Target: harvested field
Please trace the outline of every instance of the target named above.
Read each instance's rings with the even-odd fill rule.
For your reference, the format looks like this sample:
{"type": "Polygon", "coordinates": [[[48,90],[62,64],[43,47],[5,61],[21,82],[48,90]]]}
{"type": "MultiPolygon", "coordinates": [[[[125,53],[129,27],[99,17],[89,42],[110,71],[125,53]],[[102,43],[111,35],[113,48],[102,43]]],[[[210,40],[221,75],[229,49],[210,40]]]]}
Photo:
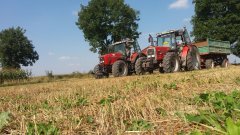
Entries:
{"type": "Polygon", "coordinates": [[[240,66],[232,66],[226,69],[219,68],[208,70],[204,70],[189,72],[182,72],[171,74],[161,74],[157,73],[153,75],[133,76],[118,78],[112,78],[96,80],[92,78],[82,79],[69,79],[60,81],[44,83],[24,85],[4,87],[0,87],[0,112],[8,112],[9,117],[8,122],[2,129],[1,134],[25,134],[35,130],[34,134],[42,131],[35,129],[39,127],[50,132],[58,134],[150,134],[169,134],[188,133],[196,129],[202,131],[207,130],[205,126],[200,125],[188,122],[179,116],[184,113],[197,114],[197,109],[202,109],[196,104],[189,100],[201,93],[207,93],[215,91],[221,91],[225,93],[229,93],[233,91],[240,91],[240,66]]]}

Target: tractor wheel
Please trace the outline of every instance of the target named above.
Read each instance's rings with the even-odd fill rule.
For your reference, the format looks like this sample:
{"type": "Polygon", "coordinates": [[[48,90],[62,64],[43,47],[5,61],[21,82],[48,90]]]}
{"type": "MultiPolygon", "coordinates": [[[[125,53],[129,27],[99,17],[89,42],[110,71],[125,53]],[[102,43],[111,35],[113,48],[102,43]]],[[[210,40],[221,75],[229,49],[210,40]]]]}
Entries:
{"type": "Polygon", "coordinates": [[[212,59],[208,59],[205,61],[205,65],[206,69],[213,69],[215,65],[214,66],[214,61],[212,59]]]}
{"type": "Polygon", "coordinates": [[[154,71],[152,70],[147,71],[150,73],[148,74],[153,74],[154,71]]]}
{"type": "Polygon", "coordinates": [[[229,64],[229,63],[228,59],[224,59],[222,62],[221,67],[223,68],[227,68],[229,64]]]}
{"type": "Polygon", "coordinates": [[[159,70],[160,73],[164,73],[163,67],[160,67],[159,70]]]}
{"type": "Polygon", "coordinates": [[[128,66],[123,60],[119,60],[115,62],[112,67],[112,73],[114,77],[116,77],[127,76],[128,74],[128,66]]]}
{"type": "Polygon", "coordinates": [[[98,65],[97,64],[94,68],[93,72],[96,79],[100,79],[103,78],[103,74],[102,76],[101,73],[100,66],[98,65]]]}
{"type": "Polygon", "coordinates": [[[143,62],[146,58],[145,57],[142,57],[138,58],[135,64],[135,71],[137,75],[141,75],[145,74],[145,71],[142,66],[143,62]]]}
{"type": "Polygon", "coordinates": [[[198,50],[195,46],[193,47],[192,47],[189,51],[187,55],[187,65],[186,67],[188,71],[197,70],[199,70],[201,68],[200,55],[198,50]]]}
{"type": "Polygon", "coordinates": [[[178,55],[174,52],[168,52],[165,56],[163,60],[163,69],[165,73],[167,73],[178,72],[180,69],[180,64],[178,55]]]}

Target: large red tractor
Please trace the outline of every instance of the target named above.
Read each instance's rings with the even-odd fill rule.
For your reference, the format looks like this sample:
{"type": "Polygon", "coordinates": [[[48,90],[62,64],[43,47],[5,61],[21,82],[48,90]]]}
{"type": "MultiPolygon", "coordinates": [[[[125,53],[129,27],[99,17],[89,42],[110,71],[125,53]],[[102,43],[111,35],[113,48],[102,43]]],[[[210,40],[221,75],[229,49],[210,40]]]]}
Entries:
{"type": "Polygon", "coordinates": [[[128,39],[127,39],[119,42],[117,42],[109,46],[108,51],[108,53],[100,56],[100,62],[99,64],[95,66],[94,70],[95,78],[99,79],[103,77],[109,77],[109,75],[111,72],[114,77],[118,77],[130,75],[133,73],[135,73],[135,64],[138,58],[143,57],[141,56],[146,55],[146,50],[145,48],[142,52],[139,45],[136,41],[128,39]]]}
{"type": "Polygon", "coordinates": [[[137,74],[143,74],[146,72],[152,73],[155,69],[159,69],[161,73],[165,72],[166,73],[176,72],[182,70],[191,70],[200,69],[201,65],[200,64],[200,56],[197,47],[193,45],[192,44],[186,28],[182,29],[176,30],[173,30],[157,34],[157,40],[156,45],[152,45],[147,48],[147,57],[142,57],[138,59],[135,65],[135,69],[137,74]]]}

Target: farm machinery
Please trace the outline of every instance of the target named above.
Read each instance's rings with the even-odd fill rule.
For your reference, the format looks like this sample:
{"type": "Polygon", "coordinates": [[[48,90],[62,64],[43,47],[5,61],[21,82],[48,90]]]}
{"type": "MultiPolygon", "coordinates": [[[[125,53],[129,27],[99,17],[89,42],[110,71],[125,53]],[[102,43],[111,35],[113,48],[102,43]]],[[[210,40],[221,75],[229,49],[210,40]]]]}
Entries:
{"type": "Polygon", "coordinates": [[[142,55],[146,55],[146,50],[145,48],[142,52],[139,45],[137,41],[127,39],[119,42],[114,43],[108,47],[108,50],[106,54],[102,55],[99,56],[100,62],[100,63],[96,65],[93,72],[94,72],[96,80],[97,79],[99,79],[103,77],[109,77],[109,75],[111,72],[114,77],[118,77],[130,75],[133,73],[135,73],[135,64],[138,58],[142,57],[142,55]]]}
{"type": "Polygon", "coordinates": [[[229,41],[220,41],[211,39],[207,39],[206,41],[194,43],[193,44],[198,47],[198,49],[200,53],[201,63],[201,67],[203,68],[210,69],[216,67],[214,66],[228,67],[228,61],[227,54],[228,56],[231,52],[230,46],[231,46],[229,41]]]}
{"type": "MultiPolygon", "coordinates": [[[[162,74],[163,72],[168,73],[176,72],[181,70],[191,70],[200,69],[200,56],[198,50],[196,46],[192,44],[186,28],[182,29],[176,30],[172,30],[165,32],[157,34],[157,41],[155,44],[153,43],[148,47],[146,51],[147,53],[146,57],[142,57],[137,60],[135,66],[136,73],[140,75],[140,74],[144,74],[146,72],[152,73],[154,70],[159,69],[159,70],[162,74]]],[[[154,41],[152,39],[151,41],[152,43],[154,41]]]]}

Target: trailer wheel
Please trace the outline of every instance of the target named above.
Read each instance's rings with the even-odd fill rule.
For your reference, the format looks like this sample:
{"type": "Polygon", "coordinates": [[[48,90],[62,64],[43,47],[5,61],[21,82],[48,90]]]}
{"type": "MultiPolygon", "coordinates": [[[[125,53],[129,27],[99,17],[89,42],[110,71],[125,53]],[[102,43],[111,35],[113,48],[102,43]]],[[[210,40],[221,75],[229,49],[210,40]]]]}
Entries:
{"type": "Polygon", "coordinates": [[[112,73],[114,77],[116,77],[127,76],[128,74],[128,66],[123,60],[119,60],[115,62],[112,67],[112,73]]]}
{"type": "Polygon", "coordinates": [[[135,71],[137,75],[141,75],[145,74],[145,71],[142,66],[143,62],[146,58],[145,57],[142,57],[138,58],[135,64],[135,71]]]}
{"type": "Polygon", "coordinates": [[[101,72],[99,64],[98,66],[97,64],[94,68],[93,72],[95,77],[95,79],[99,79],[103,78],[103,76],[101,72]]]}
{"type": "Polygon", "coordinates": [[[229,63],[228,59],[224,59],[222,62],[221,67],[223,68],[227,68],[229,64],[229,63]]]}
{"type": "Polygon", "coordinates": [[[213,60],[212,59],[208,59],[205,61],[205,65],[206,69],[213,69],[215,65],[213,60]]]}
{"type": "Polygon", "coordinates": [[[197,47],[193,46],[189,51],[187,55],[187,69],[188,71],[197,70],[201,68],[200,55],[198,50],[197,47]]]}
{"type": "Polygon", "coordinates": [[[164,72],[168,73],[177,72],[180,70],[180,64],[178,55],[174,52],[168,52],[165,56],[163,60],[163,68],[164,72]]]}

